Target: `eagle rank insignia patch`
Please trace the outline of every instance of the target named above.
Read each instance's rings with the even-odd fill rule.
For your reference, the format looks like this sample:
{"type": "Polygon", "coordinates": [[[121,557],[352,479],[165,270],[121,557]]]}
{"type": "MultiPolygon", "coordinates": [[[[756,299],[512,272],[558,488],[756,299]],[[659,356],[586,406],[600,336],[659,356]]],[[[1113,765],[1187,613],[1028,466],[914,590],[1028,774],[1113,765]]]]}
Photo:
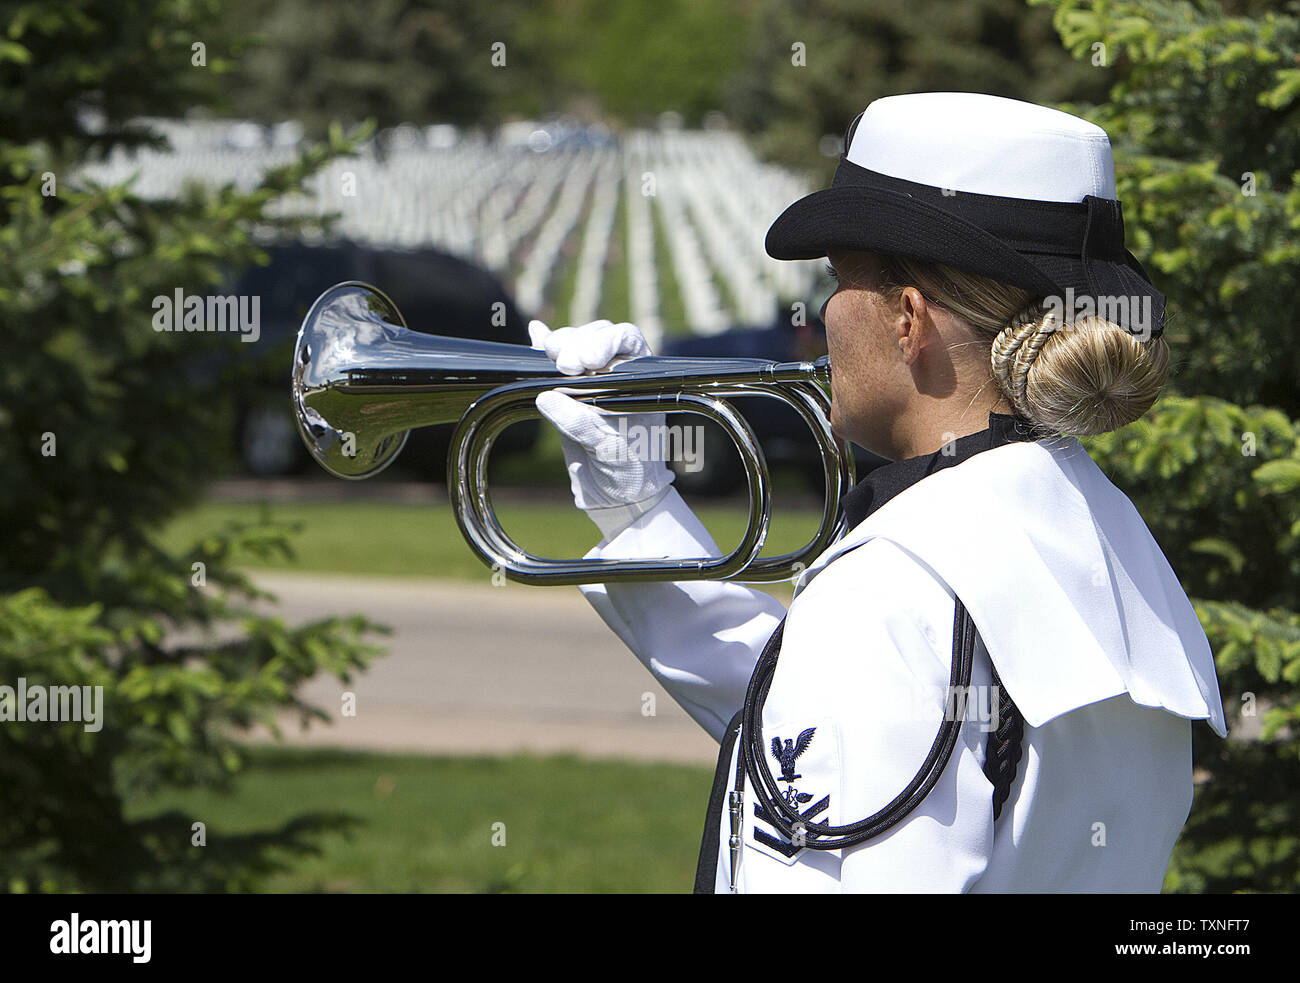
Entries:
{"type": "MultiPolygon", "coordinates": [[[[771,734],[766,763],[785,804],[799,813],[803,821],[834,824],[831,793],[838,781],[838,728],[823,724],[818,726],[765,728],[765,734],[771,734]]],[[[805,839],[797,823],[794,841],[780,833],[771,822],[761,799],[751,791],[747,797],[752,804],[751,815],[755,821],[751,831],[751,845],[788,866],[816,835],[809,835],[805,839]]]]}

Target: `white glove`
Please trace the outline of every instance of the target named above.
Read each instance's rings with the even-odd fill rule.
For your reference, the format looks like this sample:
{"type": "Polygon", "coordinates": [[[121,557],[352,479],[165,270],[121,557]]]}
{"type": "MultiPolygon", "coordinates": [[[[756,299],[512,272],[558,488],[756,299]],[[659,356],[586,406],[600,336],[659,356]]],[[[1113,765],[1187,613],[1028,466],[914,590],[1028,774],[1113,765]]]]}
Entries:
{"type": "MultiPolygon", "coordinates": [[[[535,400],[538,411],[559,430],[575,503],[583,509],[608,539],[655,506],[667,492],[674,476],[662,461],[640,460],[626,440],[629,433],[658,434],[665,423],[664,414],[616,414],[604,412],[554,390],[541,393],[535,400]]],[[[650,348],[638,328],[629,323],[612,324],[608,319],[553,331],[536,319],[528,325],[533,347],[545,351],[563,374],[576,375],[607,369],[618,362],[650,354],[650,348]]],[[[652,447],[663,445],[659,440],[641,441],[652,447]]]]}

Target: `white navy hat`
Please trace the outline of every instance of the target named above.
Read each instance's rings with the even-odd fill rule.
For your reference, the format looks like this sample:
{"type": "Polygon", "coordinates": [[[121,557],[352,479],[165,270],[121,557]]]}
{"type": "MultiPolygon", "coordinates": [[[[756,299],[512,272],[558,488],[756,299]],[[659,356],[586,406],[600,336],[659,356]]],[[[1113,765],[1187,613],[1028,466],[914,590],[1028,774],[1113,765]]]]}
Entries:
{"type": "Polygon", "coordinates": [[[1121,207],[1116,198],[1113,160],[1108,136],[1100,127],[1067,113],[1011,99],[974,93],[939,92],[891,96],[874,101],[850,125],[832,185],[792,203],[768,230],[765,250],[776,259],[813,259],[837,249],[875,251],[933,261],[1020,287],[1042,297],[1125,298],[1134,302],[1098,308],[1116,311],[1120,325],[1158,337],[1164,324],[1164,296],[1151,283],[1141,264],[1125,247],[1121,207]],[[1151,315],[1129,327],[1126,312],[1142,310],[1144,297],[1151,315]]]}

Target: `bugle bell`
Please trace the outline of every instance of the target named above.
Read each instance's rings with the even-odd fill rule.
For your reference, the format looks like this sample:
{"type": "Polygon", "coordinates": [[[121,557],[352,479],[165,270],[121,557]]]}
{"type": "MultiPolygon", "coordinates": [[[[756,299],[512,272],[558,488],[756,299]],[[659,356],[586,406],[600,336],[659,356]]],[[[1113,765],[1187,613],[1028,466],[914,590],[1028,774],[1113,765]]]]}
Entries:
{"type": "Polygon", "coordinates": [[[533,584],[569,584],[657,580],[738,579],[767,582],[789,579],[811,563],[839,535],[839,499],[854,483],[853,457],[828,427],[829,401],[819,384],[829,383],[829,361],[783,363],[754,359],[645,356],[620,363],[609,371],[581,376],[563,375],[544,352],[518,345],[430,335],[408,329],[394,303],[377,288],[350,281],[327,289],[310,308],[297,335],[292,368],[292,393],[301,434],[312,456],[331,474],[358,480],[381,472],[397,456],[413,428],[456,422],[448,456],[448,493],[458,526],[474,553],[513,580],[533,584]],[[539,392],[557,387],[576,399],[615,412],[692,412],[713,420],[735,440],[748,483],[750,518],[740,544],[724,557],[548,560],[525,551],[506,535],[492,508],[485,474],[493,441],[509,424],[538,415],[534,401],[539,392]],[[770,488],[762,450],[749,424],[727,401],[728,397],[773,397],[791,405],[807,425],[819,450],[827,490],[821,526],[803,549],[771,557],[760,557],[771,514],[770,488]]]}

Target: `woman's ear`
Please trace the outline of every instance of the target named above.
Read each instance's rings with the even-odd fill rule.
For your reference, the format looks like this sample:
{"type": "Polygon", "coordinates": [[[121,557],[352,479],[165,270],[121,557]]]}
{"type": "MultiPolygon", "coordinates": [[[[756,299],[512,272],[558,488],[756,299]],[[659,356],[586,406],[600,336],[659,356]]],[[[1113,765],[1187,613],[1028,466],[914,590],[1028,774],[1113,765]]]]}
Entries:
{"type": "Polygon", "coordinates": [[[934,331],[929,305],[919,290],[909,286],[902,290],[896,302],[896,317],[898,345],[904,361],[910,365],[918,358],[922,350],[931,342],[934,331]]]}

